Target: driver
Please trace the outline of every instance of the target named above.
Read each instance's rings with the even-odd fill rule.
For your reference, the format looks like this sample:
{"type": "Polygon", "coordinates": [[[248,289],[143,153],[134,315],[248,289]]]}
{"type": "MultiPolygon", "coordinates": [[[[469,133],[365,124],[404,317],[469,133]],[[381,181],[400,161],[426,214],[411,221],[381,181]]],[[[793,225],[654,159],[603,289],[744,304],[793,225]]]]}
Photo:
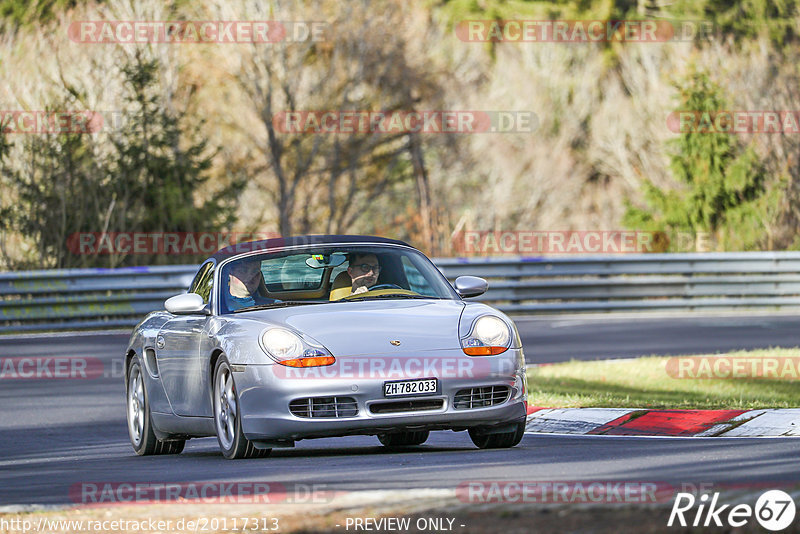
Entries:
{"type": "Polygon", "coordinates": [[[366,292],[377,283],[381,268],[380,264],[376,255],[371,253],[362,254],[354,253],[349,259],[349,264],[347,271],[352,280],[352,284],[351,295],[359,294],[366,292]]]}
{"type": "Polygon", "coordinates": [[[228,279],[228,291],[226,294],[226,305],[230,311],[234,311],[238,309],[261,304],[266,304],[275,302],[275,300],[260,296],[258,291],[263,279],[261,268],[261,261],[257,260],[245,260],[234,263],[230,268],[228,279]]]}

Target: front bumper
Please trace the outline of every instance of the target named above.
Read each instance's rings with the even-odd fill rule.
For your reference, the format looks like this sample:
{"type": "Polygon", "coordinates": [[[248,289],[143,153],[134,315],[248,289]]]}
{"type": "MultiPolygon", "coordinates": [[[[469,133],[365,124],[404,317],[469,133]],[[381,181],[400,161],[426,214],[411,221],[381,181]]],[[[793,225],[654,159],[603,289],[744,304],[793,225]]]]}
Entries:
{"type": "MultiPolygon", "coordinates": [[[[233,376],[238,390],[243,430],[247,438],[254,441],[277,443],[312,438],[418,430],[462,430],[475,427],[488,428],[524,420],[527,412],[524,361],[520,350],[511,349],[502,355],[480,360],[480,373],[458,373],[454,376],[435,372],[413,377],[346,375],[335,370],[298,377],[277,364],[240,366],[233,376]],[[310,397],[349,397],[356,401],[358,413],[353,417],[310,418],[293,415],[289,408],[290,401],[310,397]],[[488,407],[458,408],[454,407],[454,397],[460,390],[488,386],[506,386],[511,390],[505,401],[488,407]],[[437,377],[439,386],[436,394],[404,397],[383,397],[383,382],[406,378],[424,378],[437,377]],[[441,400],[441,406],[423,411],[402,411],[391,413],[375,413],[374,407],[386,401],[441,400]]],[[[437,357],[470,358],[455,352],[448,356],[437,353],[437,357]]]]}

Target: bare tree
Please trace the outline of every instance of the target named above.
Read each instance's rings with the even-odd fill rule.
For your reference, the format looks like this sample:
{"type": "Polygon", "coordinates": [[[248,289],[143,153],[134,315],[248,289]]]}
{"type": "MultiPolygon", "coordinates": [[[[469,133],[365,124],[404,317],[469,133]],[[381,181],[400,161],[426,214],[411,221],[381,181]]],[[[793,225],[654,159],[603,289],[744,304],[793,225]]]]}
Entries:
{"type": "Polygon", "coordinates": [[[272,44],[253,43],[238,59],[229,62],[230,73],[245,95],[259,128],[244,120],[240,125],[253,152],[259,154],[262,164],[252,167],[252,177],[263,183],[274,183],[272,194],[277,207],[279,231],[284,235],[313,231],[344,232],[352,228],[367,206],[400,182],[418,180],[420,188],[420,204],[428,214],[430,201],[421,140],[406,132],[386,133],[359,131],[348,133],[303,133],[280,131],[274,120],[283,114],[311,111],[406,111],[415,109],[411,88],[418,93],[434,92],[424,68],[407,59],[401,27],[402,5],[398,2],[384,2],[385,12],[371,16],[368,2],[351,2],[338,5],[339,12],[326,12],[326,4],[314,2],[285,6],[275,1],[265,9],[262,3],[243,1],[229,11],[220,8],[222,16],[252,19],[268,14],[278,20],[317,20],[322,13],[333,16],[326,25],[325,41],[284,42],[272,44]]]}

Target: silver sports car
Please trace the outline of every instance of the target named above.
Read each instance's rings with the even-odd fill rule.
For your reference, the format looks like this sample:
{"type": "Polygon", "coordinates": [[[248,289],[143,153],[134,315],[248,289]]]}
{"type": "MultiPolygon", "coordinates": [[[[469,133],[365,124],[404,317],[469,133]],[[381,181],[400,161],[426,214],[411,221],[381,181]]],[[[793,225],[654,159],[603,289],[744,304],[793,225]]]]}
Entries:
{"type": "Polygon", "coordinates": [[[276,447],[290,447],[300,439],[360,434],[377,436],[383,446],[398,447],[423,444],[432,430],[466,431],[479,448],[513,447],[522,439],[527,406],[525,364],[520,338],[510,318],[486,305],[462,300],[485,293],[488,284],[481,278],[462,276],[452,286],[426,256],[404,242],[366,236],[307,236],[237,244],[218,252],[201,265],[187,293],[166,300],[165,310],[151,313],[133,330],[125,358],[128,429],[133,448],[140,455],[180,453],[189,438],[216,436],[225,458],[263,457],[276,447]]]}

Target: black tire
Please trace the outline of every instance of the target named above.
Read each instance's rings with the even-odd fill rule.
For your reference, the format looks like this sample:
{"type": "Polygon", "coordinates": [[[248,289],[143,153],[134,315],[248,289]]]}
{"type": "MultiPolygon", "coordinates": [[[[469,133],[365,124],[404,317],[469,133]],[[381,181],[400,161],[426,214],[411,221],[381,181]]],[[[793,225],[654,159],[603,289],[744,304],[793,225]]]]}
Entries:
{"type": "Polygon", "coordinates": [[[378,435],[378,439],[384,446],[391,447],[411,446],[420,445],[428,439],[430,432],[428,431],[412,431],[410,432],[404,432],[378,435]]]}
{"type": "Polygon", "coordinates": [[[523,437],[525,428],[525,422],[516,423],[514,431],[491,434],[484,433],[479,429],[469,429],[469,435],[474,444],[481,449],[511,448],[519,444],[523,437]]]}
{"type": "Polygon", "coordinates": [[[238,395],[233,378],[229,363],[225,357],[221,355],[215,367],[212,394],[214,414],[214,422],[220,449],[224,457],[228,459],[238,459],[261,458],[266,457],[271,453],[271,449],[259,449],[245,437],[242,429],[238,395]]]}
{"type": "Polygon", "coordinates": [[[144,383],[144,372],[138,355],[134,355],[128,365],[126,387],[126,400],[129,437],[134,450],[138,456],[177,454],[181,453],[185,446],[185,440],[168,440],[162,441],[157,438],[153,429],[149,400],[144,383]]]}

